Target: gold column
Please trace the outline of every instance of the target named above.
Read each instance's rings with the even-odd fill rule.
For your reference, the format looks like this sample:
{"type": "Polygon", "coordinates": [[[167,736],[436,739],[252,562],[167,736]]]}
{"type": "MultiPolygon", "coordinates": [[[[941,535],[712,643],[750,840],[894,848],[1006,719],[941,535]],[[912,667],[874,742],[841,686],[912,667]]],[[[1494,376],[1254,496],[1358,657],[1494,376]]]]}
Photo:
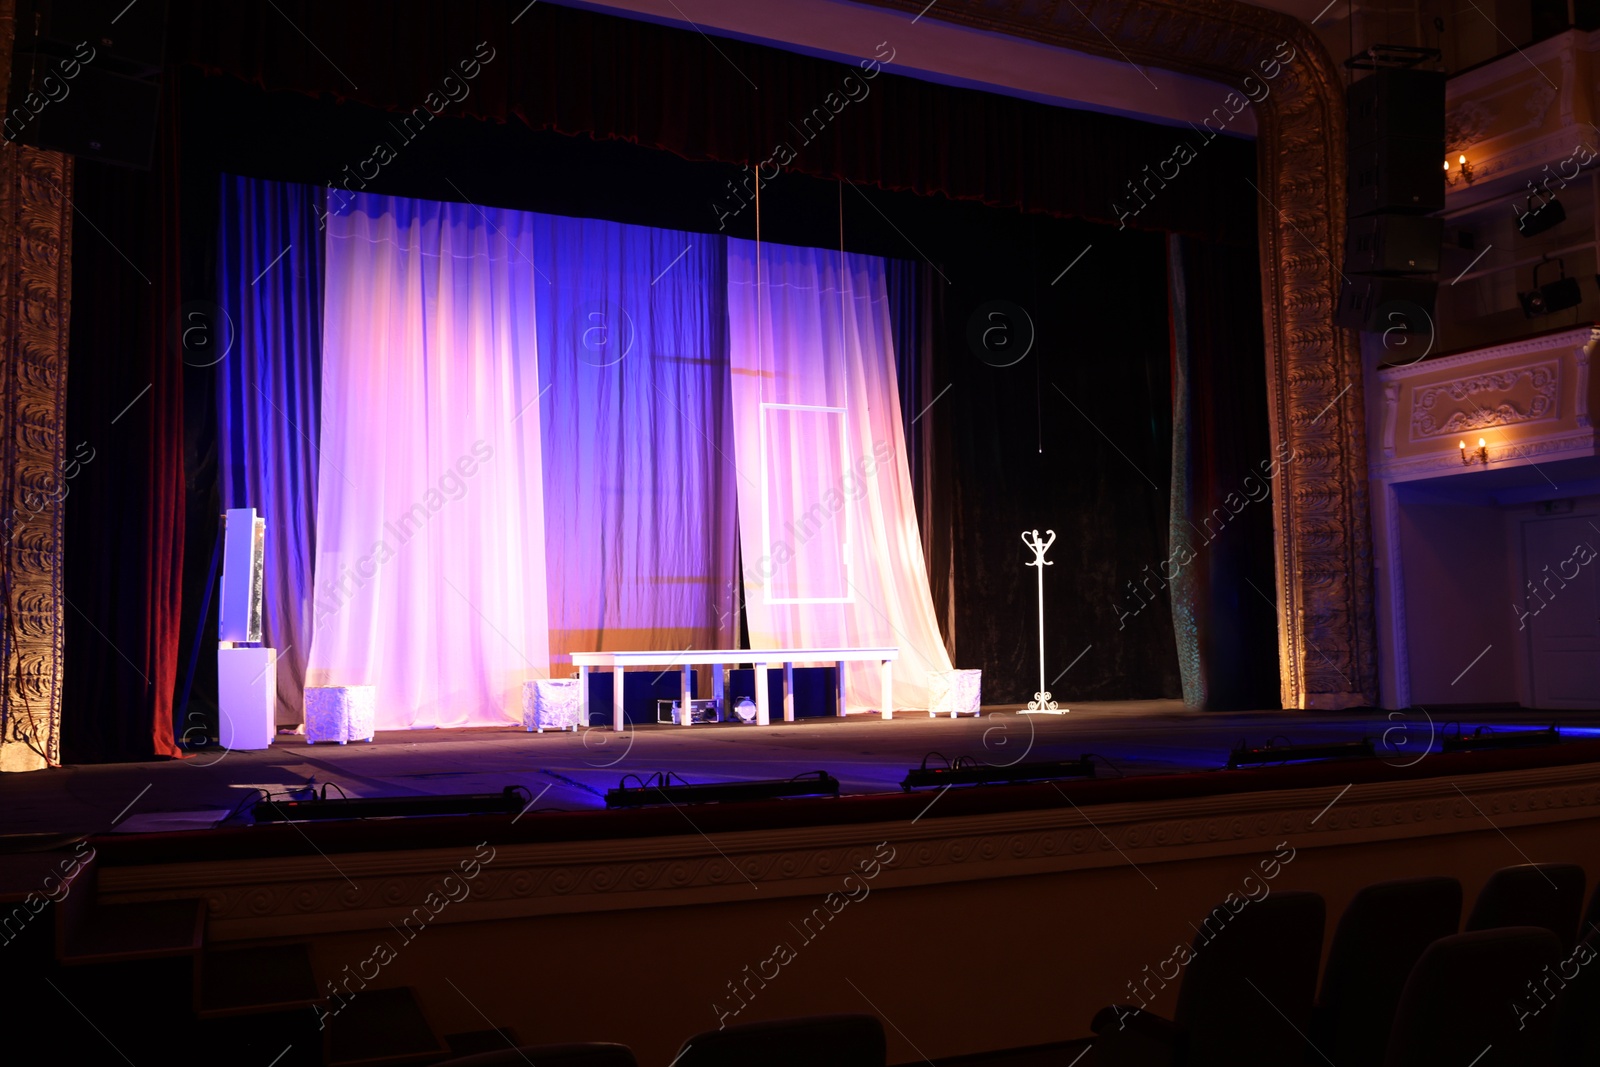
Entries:
{"type": "MultiPolygon", "coordinates": [[[[5,671],[0,686],[0,771],[40,769],[59,760],[64,600],[62,561],[67,352],[70,295],[71,161],[64,153],[34,149],[0,138],[0,374],[0,421],[3,450],[0,466],[0,659],[5,671]]],[[[15,28],[15,0],[0,0],[0,111],[8,115],[15,102],[7,101],[15,28]]]]}

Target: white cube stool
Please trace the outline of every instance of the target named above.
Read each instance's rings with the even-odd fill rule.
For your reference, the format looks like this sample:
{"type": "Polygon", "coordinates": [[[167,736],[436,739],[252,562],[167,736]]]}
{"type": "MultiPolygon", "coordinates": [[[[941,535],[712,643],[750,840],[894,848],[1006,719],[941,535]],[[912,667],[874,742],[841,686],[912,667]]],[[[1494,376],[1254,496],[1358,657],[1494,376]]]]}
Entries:
{"type": "Polygon", "coordinates": [[[960,714],[979,715],[980,706],[981,670],[954,670],[946,672],[936,672],[931,675],[929,713],[930,717],[946,712],[953,718],[960,714]]]}
{"type": "Polygon", "coordinates": [[[307,742],[336,741],[343,744],[350,740],[373,741],[375,717],[375,687],[370,685],[307,687],[305,691],[305,734],[307,742]]]}
{"type": "Polygon", "coordinates": [[[536,679],[523,682],[523,724],[527,730],[542,732],[547,728],[577,730],[582,723],[582,697],[579,679],[536,679]]]}

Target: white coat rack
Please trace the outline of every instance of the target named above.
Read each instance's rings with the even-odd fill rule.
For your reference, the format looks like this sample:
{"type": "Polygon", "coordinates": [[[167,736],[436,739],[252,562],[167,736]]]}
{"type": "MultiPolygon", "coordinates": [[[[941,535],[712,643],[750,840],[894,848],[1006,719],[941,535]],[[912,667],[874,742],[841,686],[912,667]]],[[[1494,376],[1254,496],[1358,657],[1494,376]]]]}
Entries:
{"type": "Polygon", "coordinates": [[[1024,713],[1048,714],[1066,714],[1071,709],[1061,709],[1045,686],[1045,644],[1043,598],[1043,568],[1054,564],[1044,559],[1056,536],[1053,530],[1046,530],[1047,539],[1040,539],[1039,530],[1023,531],[1022,540],[1034,553],[1034,560],[1024,565],[1037,568],[1038,590],[1039,666],[1039,687],[1024,713]]]}

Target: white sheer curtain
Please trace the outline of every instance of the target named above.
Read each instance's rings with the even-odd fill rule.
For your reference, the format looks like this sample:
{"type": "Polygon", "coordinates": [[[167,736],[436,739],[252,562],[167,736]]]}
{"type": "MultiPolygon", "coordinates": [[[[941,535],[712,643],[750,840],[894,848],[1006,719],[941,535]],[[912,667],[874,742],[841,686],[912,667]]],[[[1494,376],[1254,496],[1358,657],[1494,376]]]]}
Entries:
{"type": "Polygon", "coordinates": [[[326,268],[313,641],[308,685],[374,684],[379,729],[500,724],[520,717],[522,681],[549,675],[538,361],[534,314],[539,281],[534,266],[533,217],[525,213],[362,194],[327,218],[326,268]]]}
{"type": "MultiPolygon", "coordinates": [[[[897,646],[901,653],[894,670],[896,704],[903,707],[926,707],[930,673],[951,669],[931,601],[904,449],[884,265],[880,258],[766,243],[753,242],[728,241],[728,289],[736,457],[742,473],[738,508],[751,647],[897,646]]],[[[877,665],[858,664],[847,669],[847,707],[877,707],[877,665]]]]}

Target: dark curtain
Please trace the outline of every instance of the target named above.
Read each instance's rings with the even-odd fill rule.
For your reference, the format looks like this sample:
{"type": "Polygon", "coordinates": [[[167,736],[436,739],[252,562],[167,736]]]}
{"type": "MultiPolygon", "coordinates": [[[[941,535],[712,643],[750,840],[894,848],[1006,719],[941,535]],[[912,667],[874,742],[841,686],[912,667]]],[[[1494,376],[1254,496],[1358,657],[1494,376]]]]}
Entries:
{"type": "MultiPolygon", "coordinates": [[[[1238,166],[1254,157],[1248,142],[1080,111],[881,73],[871,65],[893,59],[894,42],[864,42],[861,55],[848,64],[818,59],[755,44],[540,2],[517,14],[504,0],[465,0],[447,5],[366,0],[333,4],[307,0],[178,0],[171,7],[174,58],[210,73],[227,74],[269,90],[292,90],[376,106],[394,113],[381,139],[401,160],[431,120],[424,109],[408,127],[405,116],[429,106],[459,115],[664,149],[687,159],[756,165],[766,179],[779,170],[1112,223],[1134,204],[1126,187],[1169,158],[1180,140],[1194,146],[1198,158],[1183,168],[1181,180],[1151,185],[1148,206],[1127,220],[1130,227],[1208,234],[1247,233],[1254,225],[1255,202],[1238,194],[1238,166]]],[[[359,183],[391,166],[371,142],[350,142],[332,184],[359,183]]],[[[719,191],[721,208],[705,204],[709,221],[751,199],[735,185],[719,191]]]]}
{"type": "Polygon", "coordinates": [[[254,507],[265,520],[267,532],[263,605],[263,644],[278,650],[276,723],[301,722],[306,669],[311,643],[320,406],[325,190],[299,184],[267,182],[225,174],[218,183],[221,190],[217,272],[218,337],[210,353],[190,356],[192,363],[210,363],[218,377],[216,437],[219,444],[222,508],[254,507]]]}
{"type": "Polygon", "coordinates": [[[948,400],[949,381],[941,371],[939,350],[935,343],[936,302],[940,293],[932,266],[924,262],[890,258],[886,272],[907,461],[932,601],[947,651],[955,656],[954,587],[952,581],[952,495],[949,491],[949,421],[933,413],[934,404],[948,400]]]}
{"type": "Polygon", "coordinates": [[[1162,237],[1100,226],[991,213],[944,229],[947,251],[932,299],[940,310],[938,346],[950,391],[932,410],[951,426],[956,666],[982,669],[985,703],[1028,701],[1039,686],[1038,581],[1023,531],[1056,532],[1044,573],[1045,685],[1059,702],[1179,696],[1181,690],[1166,596],[1135,598],[1130,590],[1167,554],[1171,390],[1162,237]]]}
{"type": "Polygon", "coordinates": [[[1273,454],[1264,413],[1267,402],[1263,340],[1259,322],[1257,259],[1253,251],[1173,236],[1168,241],[1174,389],[1169,552],[1158,568],[1157,585],[1168,584],[1185,705],[1199,710],[1269,709],[1279,705],[1271,494],[1278,489],[1277,476],[1288,456],[1273,454]]]}
{"type": "Polygon", "coordinates": [[[173,716],[184,549],[184,382],[178,347],[182,276],[178,221],[180,186],[175,92],[163,99],[154,168],[143,173],[79,160],[76,165],[73,277],[67,421],[70,446],[86,445],[95,455],[74,481],[66,505],[66,619],[62,741],[67,763],[176,756],[173,716]]]}

